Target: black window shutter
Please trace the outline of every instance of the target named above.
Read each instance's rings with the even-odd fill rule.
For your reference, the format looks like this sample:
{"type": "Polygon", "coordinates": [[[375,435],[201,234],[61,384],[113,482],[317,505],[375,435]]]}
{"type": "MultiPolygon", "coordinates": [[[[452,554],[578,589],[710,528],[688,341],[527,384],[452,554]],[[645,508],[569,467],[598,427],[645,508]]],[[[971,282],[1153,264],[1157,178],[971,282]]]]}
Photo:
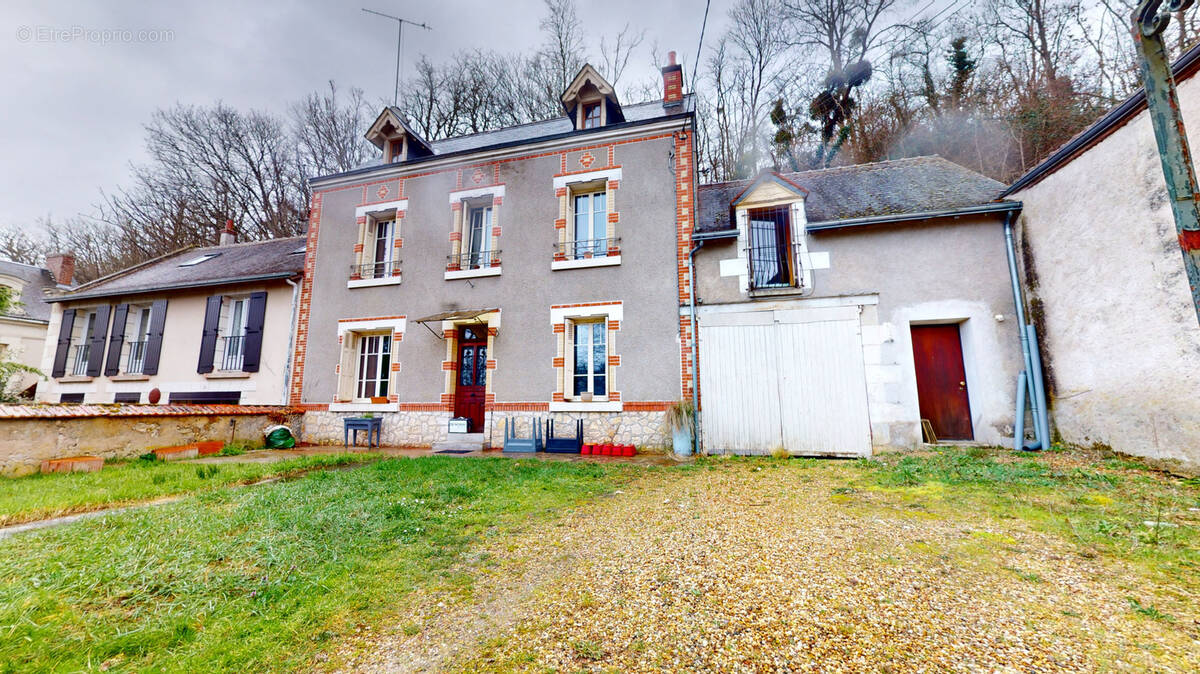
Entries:
{"type": "Polygon", "coordinates": [[[223,297],[218,295],[208,297],[206,308],[198,363],[197,372],[203,374],[212,372],[219,327],[220,313],[223,297]]]}
{"type": "Polygon", "coordinates": [[[65,375],[66,363],[68,357],[73,329],[76,309],[68,309],[63,312],[55,355],[53,363],[51,376],[57,378],[65,375]]]}
{"type": "Polygon", "coordinates": [[[126,302],[116,306],[113,316],[113,325],[109,339],[107,359],[104,374],[111,377],[120,373],[120,357],[123,346],[129,306],[126,302]]]}
{"type": "Polygon", "coordinates": [[[263,340],[265,313],[265,307],[267,296],[267,292],[254,292],[249,297],[247,322],[244,342],[243,361],[243,372],[257,372],[260,367],[260,357],[263,340]]]}
{"type": "Polygon", "coordinates": [[[167,299],[154,301],[151,308],[151,318],[142,372],[146,375],[156,375],[161,352],[165,323],[165,316],[167,308],[167,299]]]}
{"type": "Polygon", "coordinates": [[[95,377],[100,375],[104,359],[104,350],[107,339],[109,320],[112,309],[112,305],[103,305],[96,308],[96,316],[90,341],[87,373],[88,377],[95,377]]]}

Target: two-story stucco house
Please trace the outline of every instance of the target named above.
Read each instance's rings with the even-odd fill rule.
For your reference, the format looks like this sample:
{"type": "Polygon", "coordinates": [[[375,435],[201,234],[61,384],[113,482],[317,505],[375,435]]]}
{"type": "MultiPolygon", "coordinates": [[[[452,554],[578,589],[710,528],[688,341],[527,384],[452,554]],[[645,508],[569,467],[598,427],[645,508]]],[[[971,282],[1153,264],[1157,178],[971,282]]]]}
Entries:
{"type": "Polygon", "coordinates": [[[695,256],[700,397],[703,443],[708,452],[766,453],[780,447],[794,454],[868,456],[874,447],[909,447],[922,443],[922,420],[928,421],[937,439],[1009,445],[1013,432],[1017,376],[1023,362],[1004,227],[1021,204],[998,199],[1004,185],[938,157],[916,158],[795,173],[764,172],[754,179],[700,186],[695,256]]]}
{"type": "Polygon", "coordinates": [[[661,415],[670,403],[690,394],[689,339],[678,310],[687,286],[686,247],[692,228],[694,120],[690,97],[682,92],[682,70],[672,59],[663,70],[664,98],[626,106],[593,67],[585,66],[562,96],[563,117],[461,137],[428,142],[408,126],[396,108],[385,108],[366,135],[383,153],[378,164],[309,181],[313,192],[291,402],[304,408],[307,441],[342,441],[342,418],[370,413],[382,419],[384,444],[429,446],[446,440],[451,417],[466,418],[469,434],[454,438],[478,445],[501,445],[504,418],[517,417],[526,433],[530,418],[584,419],[586,440],[663,445],[661,415]]]}
{"type": "Polygon", "coordinates": [[[40,366],[49,379],[38,387],[37,400],[58,403],[208,403],[269,405],[285,405],[305,248],[303,237],[237,244],[228,228],[220,246],[184,249],[50,297],[49,333],[40,366]]]}

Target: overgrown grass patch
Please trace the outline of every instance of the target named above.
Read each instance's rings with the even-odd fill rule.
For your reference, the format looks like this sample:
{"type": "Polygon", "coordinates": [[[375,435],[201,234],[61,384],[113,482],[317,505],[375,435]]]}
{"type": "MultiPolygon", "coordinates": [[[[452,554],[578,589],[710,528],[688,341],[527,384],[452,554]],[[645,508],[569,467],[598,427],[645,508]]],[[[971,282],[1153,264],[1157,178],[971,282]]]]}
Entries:
{"type": "Polygon", "coordinates": [[[943,447],[918,454],[893,454],[855,462],[861,487],[899,495],[900,500],[917,498],[938,510],[986,514],[999,519],[1019,518],[1042,530],[1053,532],[1075,542],[1083,555],[1103,554],[1135,563],[1144,572],[1180,580],[1193,589],[1200,589],[1200,490],[1193,482],[1160,473],[1134,460],[1083,462],[1062,461],[1062,455],[1019,454],[997,449],[943,447]]]}
{"type": "Polygon", "coordinates": [[[0,671],[83,670],[87,669],[180,671],[307,669],[315,652],[331,649],[360,624],[375,624],[393,613],[408,593],[417,588],[470,588],[470,575],[458,567],[473,544],[608,490],[641,469],[629,466],[495,459],[426,458],[391,459],[349,470],[314,472],[294,480],[240,490],[213,490],[161,507],[133,511],[0,540],[0,671]]]}
{"type": "Polygon", "coordinates": [[[101,471],[92,473],[62,473],[38,474],[15,478],[0,478],[0,526],[4,526],[107,507],[134,503],[250,482],[274,476],[285,476],[312,469],[342,466],[378,459],[378,455],[358,453],[352,454],[309,455],[271,463],[203,464],[141,460],[107,462],[101,471]]]}

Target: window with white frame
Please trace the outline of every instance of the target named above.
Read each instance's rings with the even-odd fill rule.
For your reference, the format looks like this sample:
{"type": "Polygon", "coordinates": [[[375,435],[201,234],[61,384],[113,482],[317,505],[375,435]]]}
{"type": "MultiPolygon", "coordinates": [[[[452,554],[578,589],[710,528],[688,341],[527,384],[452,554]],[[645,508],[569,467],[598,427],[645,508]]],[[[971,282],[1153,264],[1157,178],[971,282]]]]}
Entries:
{"type": "Polygon", "coordinates": [[[248,299],[244,297],[232,297],[222,304],[224,314],[221,333],[222,354],[220,370],[229,371],[238,371],[242,369],[245,352],[245,338],[247,319],[248,299]]]}
{"type": "Polygon", "coordinates": [[[90,339],[96,325],[97,315],[96,310],[82,310],[82,317],[79,312],[76,315],[71,343],[71,356],[73,360],[70,370],[72,375],[81,376],[86,375],[91,346],[90,339]]]}
{"type": "Polygon", "coordinates": [[[587,103],[583,104],[583,123],[582,127],[585,129],[600,127],[602,125],[601,110],[601,102],[595,102],[593,103],[587,103]]]}
{"type": "Polygon", "coordinates": [[[146,350],[149,338],[151,311],[151,306],[141,306],[139,307],[130,307],[128,320],[125,333],[128,337],[125,344],[126,354],[124,362],[124,374],[142,374],[145,363],[146,350]]]}
{"type": "Polygon", "coordinates": [[[579,189],[573,192],[572,203],[573,229],[568,258],[577,259],[605,256],[609,248],[607,214],[607,195],[602,187],[587,189],[579,189]]]}
{"type": "Polygon", "coordinates": [[[473,269],[492,266],[492,206],[487,206],[469,208],[466,231],[464,238],[464,252],[463,269],[473,269]]]}
{"type": "Polygon", "coordinates": [[[391,349],[392,337],[390,333],[380,333],[376,334],[357,334],[357,351],[355,375],[355,389],[354,398],[365,399],[388,396],[391,370],[391,349]]]}
{"type": "Polygon", "coordinates": [[[573,399],[596,398],[603,399],[608,394],[607,379],[608,350],[607,345],[607,322],[602,318],[598,320],[578,320],[571,323],[573,348],[570,370],[572,379],[571,388],[573,399]]]}
{"type": "Polygon", "coordinates": [[[359,274],[364,278],[385,278],[391,276],[395,268],[395,247],[396,225],[394,218],[372,218],[368,233],[368,245],[364,247],[366,252],[366,258],[359,274]]]}

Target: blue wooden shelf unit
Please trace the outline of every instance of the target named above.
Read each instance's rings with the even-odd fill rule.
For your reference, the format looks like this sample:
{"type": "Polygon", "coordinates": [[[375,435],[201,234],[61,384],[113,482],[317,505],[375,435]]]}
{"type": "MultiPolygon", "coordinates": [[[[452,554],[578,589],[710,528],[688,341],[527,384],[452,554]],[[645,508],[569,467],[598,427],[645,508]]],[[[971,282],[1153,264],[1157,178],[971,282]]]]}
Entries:
{"type": "Polygon", "coordinates": [[[545,451],[551,453],[581,453],[583,441],[583,420],[578,418],[575,422],[575,437],[555,437],[555,422],[551,419],[546,420],[545,451]]]}
{"type": "Polygon", "coordinates": [[[543,442],[541,432],[541,425],[538,419],[530,418],[531,437],[518,437],[513,418],[505,418],[503,451],[507,453],[534,453],[543,450],[543,442]]]}

